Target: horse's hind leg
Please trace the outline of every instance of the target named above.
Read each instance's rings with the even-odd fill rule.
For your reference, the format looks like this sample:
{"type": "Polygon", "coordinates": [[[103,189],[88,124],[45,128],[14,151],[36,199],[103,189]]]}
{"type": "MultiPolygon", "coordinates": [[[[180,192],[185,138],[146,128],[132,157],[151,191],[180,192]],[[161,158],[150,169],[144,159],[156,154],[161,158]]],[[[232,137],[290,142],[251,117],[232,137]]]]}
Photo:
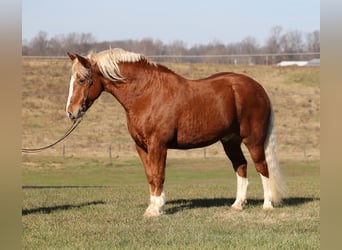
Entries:
{"type": "Polygon", "coordinates": [[[233,137],[228,140],[223,138],[221,142],[223,145],[226,154],[231,161],[237,177],[237,188],[236,199],[231,208],[238,210],[242,210],[244,205],[247,203],[247,188],[248,184],[247,173],[247,162],[245,158],[241,149],[241,139],[238,137],[233,137]]]}
{"type": "Polygon", "coordinates": [[[272,200],[272,193],[269,179],[269,175],[268,168],[265,156],[264,145],[256,144],[258,145],[253,145],[246,143],[246,145],[250,153],[252,159],[255,165],[257,171],[260,175],[262,182],[264,193],[264,200],[263,209],[273,209],[272,200]]]}

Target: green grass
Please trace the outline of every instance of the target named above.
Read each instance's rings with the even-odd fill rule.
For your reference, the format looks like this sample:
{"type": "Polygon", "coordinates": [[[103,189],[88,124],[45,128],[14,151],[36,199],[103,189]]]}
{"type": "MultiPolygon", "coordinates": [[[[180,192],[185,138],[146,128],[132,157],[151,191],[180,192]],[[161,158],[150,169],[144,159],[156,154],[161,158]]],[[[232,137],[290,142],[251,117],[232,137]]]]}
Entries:
{"type": "Polygon", "coordinates": [[[290,67],[281,71],[283,75],[283,83],[287,85],[291,85],[296,84],[300,85],[304,87],[319,87],[320,85],[320,72],[318,71],[314,68],[307,68],[309,69],[303,68],[294,67],[290,67]],[[292,73],[288,73],[291,72],[292,70],[292,73]]]}
{"type": "Polygon", "coordinates": [[[304,73],[300,74],[296,74],[291,76],[286,79],[285,83],[290,84],[301,84],[307,86],[316,86],[320,84],[320,80],[318,79],[316,75],[306,74],[307,73],[303,74],[304,73]]]}
{"type": "Polygon", "coordinates": [[[290,162],[281,164],[283,171],[287,177],[289,196],[285,201],[284,205],[266,213],[261,209],[263,196],[260,178],[253,167],[249,166],[249,179],[250,183],[248,191],[249,202],[245,210],[239,212],[228,209],[235,199],[236,185],[236,178],[227,159],[213,158],[205,160],[169,159],[165,187],[167,201],[164,215],[159,218],[145,219],[142,215],[148,204],[149,197],[148,188],[142,166],[138,159],[118,159],[110,162],[106,159],[69,158],[27,156],[23,158],[23,185],[40,185],[46,187],[23,189],[23,229],[22,244],[24,249],[318,249],[320,240],[319,219],[320,207],[319,162],[290,162]],[[75,185],[82,186],[79,188],[70,187],[75,185]],[[60,186],[53,188],[47,186],[60,186]]]}

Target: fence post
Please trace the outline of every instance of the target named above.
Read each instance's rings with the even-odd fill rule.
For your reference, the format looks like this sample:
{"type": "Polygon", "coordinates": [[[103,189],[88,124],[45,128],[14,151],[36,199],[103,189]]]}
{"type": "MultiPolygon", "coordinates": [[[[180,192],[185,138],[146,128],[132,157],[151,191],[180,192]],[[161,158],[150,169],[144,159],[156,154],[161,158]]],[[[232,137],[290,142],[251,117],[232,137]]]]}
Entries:
{"type": "Polygon", "coordinates": [[[203,159],[206,160],[206,147],[204,147],[203,150],[203,159]]]}
{"type": "Polygon", "coordinates": [[[303,149],[304,157],[305,161],[307,161],[307,157],[306,148],[306,143],[303,144],[303,149]]]}
{"type": "Polygon", "coordinates": [[[62,155],[63,159],[65,159],[65,144],[63,144],[62,155]]]}
{"type": "Polygon", "coordinates": [[[109,149],[109,158],[111,162],[112,160],[112,152],[111,154],[112,149],[112,145],[110,143],[109,147],[108,151],[109,149]]]}

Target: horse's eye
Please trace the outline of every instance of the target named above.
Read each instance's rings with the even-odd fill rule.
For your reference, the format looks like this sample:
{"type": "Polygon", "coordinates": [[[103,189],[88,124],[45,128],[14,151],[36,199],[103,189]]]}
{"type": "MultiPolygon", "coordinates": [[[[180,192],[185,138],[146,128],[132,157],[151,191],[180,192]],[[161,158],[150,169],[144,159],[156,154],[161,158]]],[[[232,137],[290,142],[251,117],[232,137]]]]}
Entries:
{"type": "Polygon", "coordinates": [[[79,79],[78,81],[80,85],[81,83],[81,85],[85,83],[85,79],[79,79]]]}

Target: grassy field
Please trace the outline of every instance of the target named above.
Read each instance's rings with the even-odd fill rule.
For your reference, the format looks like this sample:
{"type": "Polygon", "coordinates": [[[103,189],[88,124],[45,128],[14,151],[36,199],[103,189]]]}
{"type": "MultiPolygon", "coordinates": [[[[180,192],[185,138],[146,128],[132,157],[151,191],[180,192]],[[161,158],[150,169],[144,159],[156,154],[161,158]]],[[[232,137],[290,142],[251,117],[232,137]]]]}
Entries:
{"type": "Polygon", "coordinates": [[[286,175],[289,188],[289,196],[282,206],[267,212],[262,210],[263,195],[260,179],[253,167],[249,168],[249,177],[248,204],[245,210],[239,212],[229,209],[235,198],[236,184],[235,176],[228,161],[222,159],[210,158],[206,160],[182,159],[172,159],[168,160],[167,175],[165,187],[167,198],[164,215],[159,218],[145,219],[142,215],[148,204],[148,189],[141,164],[137,159],[109,161],[105,159],[68,158],[63,160],[57,157],[49,157],[27,156],[22,161],[36,163],[40,167],[26,167],[23,171],[23,183],[26,187],[23,191],[23,232],[22,241],[24,249],[319,249],[320,234],[319,225],[320,201],[319,162],[282,163],[283,170],[286,175]]]}
{"type": "MultiPolygon", "coordinates": [[[[249,166],[248,206],[241,213],[228,208],[234,201],[236,190],[236,178],[220,144],[215,144],[205,149],[207,159],[203,161],[203,149],[182,151],[172,150],[168,152],[167,170],[165,188],[167,201],[164,215],[159,218],[144,219],[142,215],[148,204],[149,197],[147,184],[143,169],[127,130],[124,112],[114,98],[104,93],[88,112],[84,120],[78,128],[67,140],[51,149],[34,155],[23,154],[22,161],[23,204],[22,213],[23,232],[22,241],[23,249],[318,249],[320,240],[320,188],[319,175],[320,145],[319,141],[320,123],[320,69],[307,67],[288,67],[199,64],[170,64],[165,64],[176,72],[190,79],[201,78],[220,71],[232,71],[249,75],[263,84],[270,95],[275,110],[279,157],[282,169],[287,178],[289,196],[281,207],[266,212],[261,209],[263,198],[261,181],[253,166],[249,166]],[[111,146],[112,160],[108,157],[111,146]]],[[[70,125],[64,111],[68,90],[71,64],[69,60],[23,59],[22,106],[22,147],[39,147],[50,143],[61,136],[70,125]]]]}

